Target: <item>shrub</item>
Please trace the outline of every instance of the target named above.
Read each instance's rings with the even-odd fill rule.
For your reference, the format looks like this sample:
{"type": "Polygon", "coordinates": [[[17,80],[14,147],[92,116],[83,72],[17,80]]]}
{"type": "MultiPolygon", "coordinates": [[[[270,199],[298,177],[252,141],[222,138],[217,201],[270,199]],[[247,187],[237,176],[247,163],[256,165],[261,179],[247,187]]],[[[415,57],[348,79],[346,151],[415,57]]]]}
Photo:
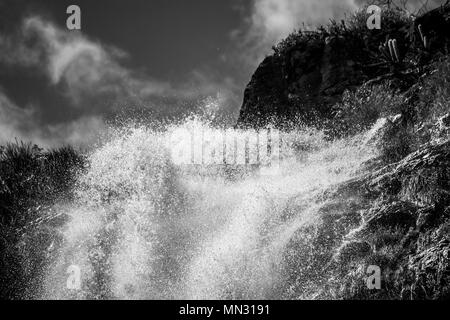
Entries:
{"type": "Polygon", "coordinates": [[[445,58],[445,59],[436,63],[432,74],[425,78],[420,89],[417,94],[417,103],[415,106],[416,122],[436,122],[438,118],[449,112],[450,108],[450,58],[445,58]]]}
{"type": "Polygon", "coordinates": [[[342,102],[337,104],[334,108],[333,130],[337,135],[346,134],[355,134],[369,128],[381,117],[398,114],[401,110],[403,99],[402,95],[390,89],[389,84],[382,84],[384,85],[370,86],[365,85],[359,88],[354,92],[346,91],[343,96],[342,102]]]}
{"type": "Polygon", "coordinates": [[[84,166],[84,157],[69,146],[54,150],[46,151],[34,145],[16,142],[0,148],[0,299],[23,299],[30,298],[34,292],[38,291],[38,279],[45,266],[45,253],[48,246],[56,237],[56,231],[48,226],[51,220],[44,222],[42,220],[46,207],[49,207],[61,198],[70,196],[70,190],[75,180],[76,172],[84,166]]]}
{"type": "Polygon", "coordinates": [[[340,37],[346,39],[346,44],[352,53],[354,59],[363,63],[379,62],[380,58],[379,49],[380,44],[385,43],[388,38],[393,39],[398,39],[398,45],[400,53],[403,57],[411,44],[413,39],[413,22],[412,17],[402,10],[396,7],[391,9],[387,6],[382,6],[383,25],[381,30],[369,30],[367,27],[367,20],[369,16],[366,11],[367,7],[365,7],[353,14],[346,19],[339,22],[331,20],[329,24],[321,27],[314,31],[297,30],[290,34],[273,48],[275,55],[283,56],[290,50],[295,47],[299,47],[313,40],[324,39],[329,36],[336,37],[340,37]]]}

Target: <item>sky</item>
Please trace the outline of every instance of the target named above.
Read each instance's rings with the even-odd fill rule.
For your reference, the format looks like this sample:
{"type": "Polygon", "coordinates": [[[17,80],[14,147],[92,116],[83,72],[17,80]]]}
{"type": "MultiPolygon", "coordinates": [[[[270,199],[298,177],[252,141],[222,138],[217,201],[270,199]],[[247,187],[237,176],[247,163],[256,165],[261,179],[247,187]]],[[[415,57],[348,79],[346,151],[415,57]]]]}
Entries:
{"type": "Polygon", "coordinates": [[[331,18],[339,19],[357,9],[362,0],[94,0],[0,0],[0,143],[16,139],[34,142],[47,147],[65,144],[83,145],[91,143],[113,119],[130,117],[155,120],[170,120],[179,119],[193,112],[210,114],[224,122],[233,123],[238,115],[245,87],[254,71],[272,46],[303,24],[310,27],[325,23],[331,18]],[[77,4],[81,9],[81,31],[68,30],[66,26],[67,6],[77,4]]]}

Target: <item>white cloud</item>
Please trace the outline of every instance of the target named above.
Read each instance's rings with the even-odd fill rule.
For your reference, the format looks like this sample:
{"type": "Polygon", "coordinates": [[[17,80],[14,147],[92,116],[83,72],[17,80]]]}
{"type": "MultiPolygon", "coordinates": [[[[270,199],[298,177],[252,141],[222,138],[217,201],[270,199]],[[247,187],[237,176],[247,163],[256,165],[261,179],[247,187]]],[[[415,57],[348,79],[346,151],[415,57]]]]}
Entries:
{"type": "Polygon", "coordinates": [[[321,24],[327,23],[331,18],[340,19],[344,17],[346,13],[350,13],[354,11],[358,8],[354,0],[253,0],[251,12],[244,30],[234,30],[231,35],[234,40],[240,42],[245,49],[242,53],[243,57],[250,66],[254,68],[266,54],[270,53],[270,48],[295,30],[304,27],[313,28],[321,24]]]}
{"type": "Polygon", "coordinates": [[[320,24],[326,23],[330,18],[339,19],[343,17],[345,13],[351,12],[358,9],[353,0],[292,0],[255,0],[253,12],[251,19],[252,27],[250,31],[261,37],[264,41],[276,42],[287,36],[291,32],[295,29],[300,27],[303,23],[310,27],[314,27],[320,24]]]}
{"type": "Polygon", "coordinates": [[[185,82],[182,78],[175,84],[153,78],[145,74],[138,73],[124,66],[122,61],[129,56],[118,48],[105,45],[89,38],[81,32],[71,32],[65,29],[61,28],[39,16],[33,16],[24,20],[20,33],[9,37],[0,36],[0,60],[5,63],[36,67],[45,73],[52,85],[62,85],[65,89],[67,94],[78,107],[87,106],[83,98],[108,96],[108,101],[120,100],[145,105],[145,101],[155,98],[164,98],[184,100],[196,98],[203,95],[216,95],[224,85],[227,90],[230,81],[212,81],[213,79],[205,74],[201,75],[203,71],[195,70],[186,75],[185,82]]]}
{"type": "MultiPolygon", "coordinates": [[[[68,94],[77,106],[82,106],[83,98],[87,96],[110,95],[119,96],[123,99],[145,99],[157,95],[173,95],[174,92],[170,84],[145,77],[140,77],[121,65],[120,60],[126,55],[117,48],[109,47],[94,41],[79,32],[71,32],[59,28],[51,22],[46,21],[39,17],[30,17],[23,22],[22,41],[35,37],[37,40],[33,46],[17,54],[19,62],[26,60],[22,56],[26,54],[31,57],[42,56],[44,63],[43,67],[52,84],[56,85],[61,84],[65,86],[68,94]]],[[[35,58],[28,62],[41,64],[42,60],[38,62],[35,58]]]]}
{"type": "Polygon", "coordinates": [[[92,140],[92,136],[102,130],[105,126],[103,116],[112,115],[121,111],[117,108],[153,108],[158,114],[170,113],[172,105],[165,106],[163,101],[192,101],[207,96],[220,96],[219,101],[224,105],[231,102],[237,105],[233,91],[236,87],[231,79],[227,78],[217,80],[203,71],[195,70],[188,75],[188,80],[175,85],[136,72],[124,66],[123,60],[128,58],[127,54],[117,48],[105,45],[89,38],[81,32],[70,32],[38,16],[33,16],[24,20],[20,31],[12,35],[0,35],[0,62],[13,66],[30,67],[44,74],[57,91],[63,90],[70,102],[62,107],[76,107],[81,115],[74,119],[67,119],[56,124],[46,124],[46,107],[38,105],[26,108],[14,104],[0,91],[0,142],[15,139],[31,140],[46,146],[68,143],[85,144],[92,140]]]}
{"type": "MultiPolygon", "coordinates": [[[[300,28],[313,29],[320,25],[328,23],[330,19],[339,20],[352,13],[357,10],[365,3],[371,4],[377,1],[365,0],[252,0],[251,11],[244,29],[233,30],[231,36],[235,41],[240,42],[243,48],[240,54],[247,64],[254,69],[266,54],[270,53],[270,48],[295,30],[300,28]]],[[[405,7],[412,13],[418,12],[423,7],[425,3],[428,10],[435,8],[445,2],[445,0],[408,0],[405,7]]],[[[394,0],[393,2],[399,5],[403,2],[400,0],[394,0]]]]}

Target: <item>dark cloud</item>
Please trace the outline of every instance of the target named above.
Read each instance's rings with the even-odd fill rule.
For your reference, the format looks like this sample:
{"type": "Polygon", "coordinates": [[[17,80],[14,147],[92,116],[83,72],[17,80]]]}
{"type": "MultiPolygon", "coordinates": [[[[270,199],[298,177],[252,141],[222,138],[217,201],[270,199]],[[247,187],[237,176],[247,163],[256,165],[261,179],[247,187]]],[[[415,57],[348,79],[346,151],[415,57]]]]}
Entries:
{"type": "MultiPolygon", "coordinates": [[[[146,110],[156,117],[184,114],[188,113],[202,97],[215,96],[221,104],[236,104],[235,86],[231,78],[218,79],[202,70],[193,70],[189,75],[189,80],[174,86],[168,82],[155,79],[142,72],[137,72],[124,66],[123,61],[129,58],[128,54],[118,48],[95,41],[80,32],[70,32],[39,16],[32,16],[24,19],[19,30],[12,34],[0,36],[0,63],[15,68],[30,68],[44,76],[49,86],[65,96],[67,101],[62,107],[68,109],[76,109],[76,119],[67,119],[61,123],[51,124],[45,123],[46,114],[50,109],[36,104],[30,112],[16,105],[3,93],[2,114],[9,115],[3,117],[2,126],[7,122],[14,123],[3,130],[3,138],[14,136],[41,141],[52,133],[56,138],[49,139],[53,142],[82,140],[83,134],[77,135],[71,130],[60,130],[56,128],[78,128],[93,133],[92,125],[103,129],[103,119],[131,110],[146,110]],[[40,117],[42,122],[37,121],[40,117]],[[191,101],[190,105],[185,103],[191,101]],[[41,131],[37,130],[41,126],[41,131]]],[[[200,110],[204,105],[198,105],[200,110]]]]}

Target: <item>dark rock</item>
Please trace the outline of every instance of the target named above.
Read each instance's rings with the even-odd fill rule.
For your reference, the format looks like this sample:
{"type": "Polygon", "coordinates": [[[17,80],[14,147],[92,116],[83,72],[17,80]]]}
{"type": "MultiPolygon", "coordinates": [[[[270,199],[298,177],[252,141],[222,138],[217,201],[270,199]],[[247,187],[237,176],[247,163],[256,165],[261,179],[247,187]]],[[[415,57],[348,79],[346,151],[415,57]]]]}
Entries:
{"type": "Polygon", "coordinates": [[[449,286],[450,280],[450,240],[447,234],[447,237],[441,239],[422,251],[411,257],[408,266],[415,276],[415,282],[413,286],[414,294],[416,299],[448,299],[450,296],[450,290],[449,286]]]}
{"type": "Polygon", "coordinates": [[[370,244],[364,241],[348,241],[339,247],[336,254],[334,258],[337,263],[341,264],[341,266],[350,262],[358,260],[367,256],[373,252],[372,248],[370,244]]]}
{"type": "Polygon", "coordinates": [[[244,101],[246,101],[246,108],[241,108],[240,119],[241,124],[249,124],[253,123],[257,126],[264,126],[268,124],[270,119],[278,116],[279,110],[287,105],[286,85],[281,66],[281,61],[274,56],[270,56],[265,58],[252,77],[252,79],[246,88],[244,94],[244,101]]]}
{"type": "Polygon", "coordinates": [[[447,114],[443,116],[438,120],[436,132],[436,136],[442,138],[448,138],[450,135],[450,113],[447,114]]]}
{"type": "Polygon", "coordinates": [[[429,12],[410,23],[396,21],[392,22],[392,29],[384,29],[379,32],[345,31],[333,36],[323,32],[312,32],[302,35],[302,40],[292,41],[287,48],[266,58],[257,69],[245,91],[243,103],[238,121],[238,127],[261,127],[270,123],[280,126],[291,121],[301,121],[307,124],[317,124],[318,120],[329,120],[332,116],[332,107],[342,99],[342,94],[347,90],[352,90],[363,84],[389,81],[394,88],[404,91],[416,84],[421,74],[414,62],[409,66],[407,61],[417,60],[423,72],[428,64],[440,55],[449,53],[450,27],[450,3],[429,12]],[[387,38],[398,39],[399,49],[406,61],[388,69],[388,63],[380,58],[377,46],[387,38]],[[419,24],[432,45],[428,48],[424,48],[418,29],[419,24]]]}
{"type": "Polygon", "coordinates": [[[403,201],[408,201],[422,205],[430,205],[438,203],[442,205],[449,203],[450,199],[450,195],[449,191],[450,187],[450,141],[446,141],[436,145],[427,145],[407,157],[395,165],[387,167],[387,171],[380,171],[372,175],[368,184],[368,188],[377,194],[382,194],[388,196],[396,195],[403,201]]]}
{"type": "Polygon", "coordinates": [[[278,123],[301,116],[302,120],[312,120],[317,115],[323,117],[330,112],[330,107],[340,100],[342,94],[345,90],[361,84],[366,78],[351,53],[351,49],[346,46],[346,39],[339,37],[329,37],[325,39],[318,37],[312,37],[308,42],[301,46],[292,48],[283,56],[273,55],[266,58],[257,69],[246,89],[244,95],[244,101],[239,118],[238,125],[243,126],[261,127],[269,122],[278,123]]]}
{"type": "Polygon", "coordinates": [[[328,37],[325,41],[325,46],[321,63],[321,69],[322,81],[319,93],[323,94],[328,103],[334,103],[338,101],[337,96],[341,95],[345,90],[361,83],[361,82],[365,77],[361,70],[359,70],[355,61],[346,45],[347,40],[343,37],[328,37]]]}
{"type": "Polygon", "coordinates": [[[364,224],[365,228],[370,230],[371,233],[376,233],[377,229],[384,227],[390,228],[401,227],[408,228],[415,225],[417,211],[417,207],[411,204],[411,203],[399,201],[399,202],[390,203],[381,207],[370,210],[364,215],[364,224]]]}
{"type": "Polygon", "coordinates": [[[431,206],[429,207],[421,208],[418,212],[418,217],[416,223],[417,229],[421,230],[419,231],[424,231],[430,228],[434,227],[440,218],[444,216],[444,209],[439,207],[431,206]]]}
{"type": "MultiPolygon", "coordinates": [[[[449,296],[449,284],[450,216],[449,196],[450,192],[450,141],[431,145],[426,145],[397,163],[385,166],[377,171],[340,186],[327,196],[334,200],[319,211],[325,224],[314,234],[318,237],[324,233],[334,235],[336,241],[319,246],[322,256],[326,256],[329,251],[333,259],[324,269],[322,277],[327,279],[329,286],[320,294],[324,297],[355,299],[442,299],[449,296]],[[383,289],[374,293],[369,292],[361,280],[368,265],[378,265],[383,272],[383,289]],[[352,223],[355,227],[344,234],[333,231],[339,223],[329,223],[332,213],[345,216],[344,211],[351,213],[360,213],[363,219],[358,223],[357,219],[352,223]],[[353,204],[350,208],[344,204],[350,200],[353,204]],[[361,200],[355,201],[355,196],[361,200]],[[340,290],[343,286],[348,289],[340,290]]],[[[333,217],[333,221],[340,221],[337,217],[333,217]]],[[[317,261],[318,268],[323,261],[317,261]]]]}
{"type": "Polygon", "coordinates": [[[423,46],[421,42],[422,40],[418,30],[419,24],[422,28],[423,35],[428,37],[430,44],[429,52],[435,54],[438,52],[448,52],[450,35],[450,5],[447,3],[446,5],[430,11],[419,17],[415,21],[415,33],[416,45],[419,47],[423,46]]]}
{"type": "Polygon", "coordinates": [[[439,123],[443,126],[442,127],[446,128],[450,127],[450,113],[449,113],[445,115],[439,119],[439,123]]]}

